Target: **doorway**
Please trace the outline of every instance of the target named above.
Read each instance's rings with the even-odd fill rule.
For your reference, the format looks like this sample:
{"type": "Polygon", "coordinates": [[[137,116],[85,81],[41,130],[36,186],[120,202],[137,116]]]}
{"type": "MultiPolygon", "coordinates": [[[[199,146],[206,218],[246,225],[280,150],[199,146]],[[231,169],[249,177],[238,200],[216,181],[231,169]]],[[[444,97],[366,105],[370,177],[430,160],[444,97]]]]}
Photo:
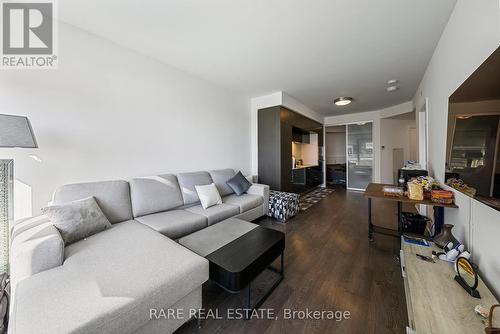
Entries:
{"type": "Polygon", "coordinates": [[[381,183],[388,184],[396,184],[399,178],[398,171],[404,167],[406,161],[410,160],[415,161],[418,155],[416,117],[416,112],[410,112],[380,119],[380,142],[381,148],[380,171],[381,183]]]}
{"type": "Polygon", "coordinates": [[[345,187],[351,190],[364,190],[370,182],[373,182],[374,153],[373,152],[373,121],[353,123],[325,127],[326,174],[327,184],[345,187]]]}
{"type": "Polygon", "coordinates": [[[362,123],[346,124],[347,168],[347,189],[356,190],[365,190],[369,183],[371,183],[373,179],[373,122],[366,122],[362,123]]]}
{"type": "Polygon", "coordinates": [[[346,173],[346,125],[341,125],[339,126],[330,126],[325,128],[325,151],[326,173],[326,181],[327,185],[331,185],[343,187],[346,187],[347,182],[346,173]]]}

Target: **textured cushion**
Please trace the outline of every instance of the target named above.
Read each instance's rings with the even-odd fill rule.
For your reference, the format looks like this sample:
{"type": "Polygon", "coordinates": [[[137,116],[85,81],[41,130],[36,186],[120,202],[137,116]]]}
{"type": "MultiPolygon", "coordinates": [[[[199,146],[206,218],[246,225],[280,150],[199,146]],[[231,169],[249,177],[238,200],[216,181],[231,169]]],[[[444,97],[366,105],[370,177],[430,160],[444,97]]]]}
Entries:
{"type": "Polygon", "coordinates": [[[219,222],[233,216],[238,215],[240,211],[239,207],[227,204],[219,204],[205,209],[200,205],[195,206],[187,208],[186,210],[196,214],[199,214],[207,217],[208,221],[208,226],[219,222]]]}
{"type": "Polygon", "coordinates": [[[134,217],[146,215],[169,210],[183,205],[183,199],[176,176],[172,174],[167,174],[163,175],[153,176],[147,177],[135,178],[130,181],[130,187],[133,213],[134,217]]]}
{"type": "Polygon", "coordinates": [[[202,172],[181,173],[177,174],[177,176],[180,187],[184,201],[184,205],[193,204],[199,202],[199,198],[197,194],[195,189],[195,185],[206,185],[214,182],[213,181],[208,172],[202,172]]]}
{"type": "Polygon", "coordinates": [[[208,226],[207,219],[205,216],[196,214],[183,210],[170,210],[172,211],[163,212],[139,217],[134,219],[146,225],[170,238],[175,239],[179,238],[208,226]]]}
{"type": "Polygon", "coordinates": [[[237,174],[227,181],[227,185],[233,190],[235,194],[239,196],[243,194],[251,187],[252,183],[250,183],[246,177],[242,175],[241,171],[240,170],[237,174]]]}
{"type": "Polygon", "coordinates": [[[216,186],[221,196],[225,196],[233,193],[233,191],[226,183],[227,181],[235,175],[235,173],[233,169],[222,169],[220,170],[215,170],[209,171],[210,174],[212,179],[216,186]]]}
{"type": "Polygon", "coordinates": [[[100,208],[111,223],[115,223],[133,219],[130,198],[130,191],[128,182],[120,180],[116,181],[106,181],[86,183],[70,184],[59,187],[54,193],[53,204],[61,204],[93,196],[96,200],[100,208]]]}
{"type": "Polygon", "coordinates": [[[12,234],[10,253],[10,275],[13,291],[18,282],[26,278],[41,272],[58,267],[63,263],[64,257],[64,242],[60,234],[45,215],[40,215],[16,224],[12,234]]]}
{"type": "Polygon", "coordinates": [[[222,200],[217,188],[214,183],[212,183],[208,185],[196,185],[195,187],[197,194],[200,199],[201,204],[204,209],[208,209],[207,208],[218,204],[222,204],[222,200]]]}
{"type": "Polygon", "coordinates": [[[63,204],[51,206],[42,209],[43,213],[48,216],[51,221],[60,233],[66,245],[83,239],[111,227],[110,223],[101,210],[93,197],[86,198],[63,204]]]}
{"type": "Polygon", "coordinates": [[[299,203],[300,195],[295,193],[282,192],[278,191],[270,191],[268,209],[269,207],[268,215],[282,222],[285,222],[289,219],[294,216],[299,212],[300,208],[299,203]]]}
{"type": "Polygon", "coordinates": [[[250,231],[258,226],[258,225],[235,218],[229,218],[219,223],[189,235],[178,240],[179,243],[201,256],[205,257],[225,245],[250,231]]]}
{"type": "Polygon", "coordinates": [[[245,194],[238,196],[236,194],[232,194],[223,198],[223,203],[234,205],[240,207],[240,214],[254,208],[258,207],[258,206],[263,204],[263,197],[257,195],[245,194]]]}
{"type": "Polygon", "coordinates": [[[208,261],[146,226],[135,221],[129,221],[117,224],[105,231],[66,247],[64,264],[56,269],[43,272],[27,280],[21,281],[18,285],[9,326],[12,333],[35,334],[76,333],[132,333],[143,326],[150,323],[149,314],[151,308],[170,307],[203,284],[208,278],[208,261]]]}

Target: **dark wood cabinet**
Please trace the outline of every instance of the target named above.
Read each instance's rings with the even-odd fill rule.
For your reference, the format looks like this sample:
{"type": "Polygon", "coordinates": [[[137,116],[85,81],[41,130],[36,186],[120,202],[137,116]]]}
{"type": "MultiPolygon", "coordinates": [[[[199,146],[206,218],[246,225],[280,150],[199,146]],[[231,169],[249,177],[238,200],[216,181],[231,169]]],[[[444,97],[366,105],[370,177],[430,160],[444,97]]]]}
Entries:
{"type": "Polygon", "coordinates": [[[323,176],[321,167],[313,167],[302,170],[293,170],[292,161],[292,141],[303,143],[310,143],[311,133],[318,133],[318,146],[323,146],[323,125],[300,114],[294,112],[282,106],[278,106],[258,110],[258,179],[260,183],[268,184],[274,190],[296,192],[303,192],[322,183],[323,176]]]}
{"type": "Polygon", "coordinates": [[[306,187],[310,187],[310,188],[318,186],[322,184],[323,173],[322,172],[322,167],[320,166],[316,166],[314,167],[306,168],[306,187]]]}
{"type": "Polygon", "coordinates": [[[292,178],[292,147],[291,143],[292,131],[292,125],[285,123],[281,123],[281,136],[280,140],[281,148],[281,167],[280,165],[281,173],[281,189],[284,191],[290,191],[291,182],[292,178]]]}
{"type": "Polygon", "coordinates": [[[272,107],[264,109],[258,111],[258,182],[269,185],[272,189],[281,190],[281,157],[280,153],[281,149],[281,134],[280,111],[280,107],[272,107]]]}
{"type": "Polygon", "coordinates": [[[303,137],[302,138],[302,133],[297,129],[299,128],[292,127],[292,141],[294,142],[298,142],[302,143],[303,137]]]}
{"type": "Polygon", "coordinates": [[[311,131],[306,131],[298,128],[294,126],[292,126],[292,141],[302,143],[311,143],[310,137],[311,135],[311,133],[316,133],[311,131]]]}

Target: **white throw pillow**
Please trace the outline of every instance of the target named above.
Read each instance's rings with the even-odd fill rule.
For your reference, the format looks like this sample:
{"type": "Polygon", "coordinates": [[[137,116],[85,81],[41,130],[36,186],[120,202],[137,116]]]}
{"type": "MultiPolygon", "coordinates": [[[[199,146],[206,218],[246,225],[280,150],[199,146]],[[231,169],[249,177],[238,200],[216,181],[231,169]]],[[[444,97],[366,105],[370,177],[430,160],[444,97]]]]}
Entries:
{"type": "Polygon", "coordinates": [[[201,204],[204,209],[208,209],[207,208],[218,204],[222,204],[222,200],[220,195],[214,183],[212,183],[208,185],[195,185],[195,188],[200,199],[201,204]]]}

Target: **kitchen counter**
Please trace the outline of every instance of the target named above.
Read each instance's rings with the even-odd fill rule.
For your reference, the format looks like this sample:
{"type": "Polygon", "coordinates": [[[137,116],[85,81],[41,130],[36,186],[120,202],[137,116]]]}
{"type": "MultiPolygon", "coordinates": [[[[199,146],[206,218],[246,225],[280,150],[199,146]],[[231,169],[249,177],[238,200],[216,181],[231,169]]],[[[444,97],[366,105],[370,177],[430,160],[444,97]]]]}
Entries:
{"type": "Polygon", "coordinates": [[[305,169],[305,168],[316,167],[320,165],[301,165],[299,166],[294,167],[296,168],[292,168],[292,170],[305,169]]]}

